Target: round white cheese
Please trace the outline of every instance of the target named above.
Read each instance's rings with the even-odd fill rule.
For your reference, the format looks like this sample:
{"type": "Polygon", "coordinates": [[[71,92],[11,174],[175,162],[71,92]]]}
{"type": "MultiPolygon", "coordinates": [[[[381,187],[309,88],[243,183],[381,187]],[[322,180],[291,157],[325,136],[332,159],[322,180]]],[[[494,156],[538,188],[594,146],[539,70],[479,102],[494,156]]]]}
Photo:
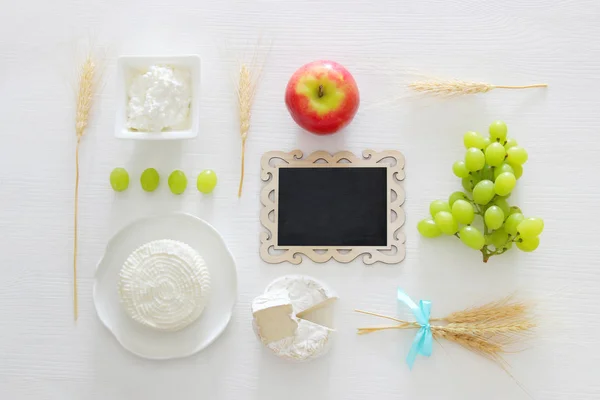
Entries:
{"type": "Polygon", "coordinates": [[[162,331],[177,331],[184,328],[196,320],[204,310],[210,295],[210,275],[203,258],[192,248],[184,243],[172,240],[157,240],[146,244],[134,251],[127,259],[120,272],[119,291],[121,303],[126,313],[134,320],[143,325],[162,331]]]}
{"type": "Polygon", "coordinates": [[[272,352],[281,357],[301,361],[311,360],[325,354],[329,347],[333,330],[328,327],[307,319],[317,309],[330,307],[337,298],[336,294],[322,283],[308,276],[290,275],[277,279],[270,284],[263,294],[254,299],[252,306],[254,328],[259,338],[272,352]]]}

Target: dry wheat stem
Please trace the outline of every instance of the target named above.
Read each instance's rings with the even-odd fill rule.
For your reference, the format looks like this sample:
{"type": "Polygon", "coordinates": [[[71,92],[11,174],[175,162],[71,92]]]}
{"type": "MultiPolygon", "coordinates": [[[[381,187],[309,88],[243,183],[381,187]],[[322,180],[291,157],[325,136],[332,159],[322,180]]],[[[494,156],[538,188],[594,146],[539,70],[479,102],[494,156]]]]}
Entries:
{"type": "Polygon", "coordinates": [[[241,173],[238,192],[238,197],[241,197],[242,193],[245,170],[245,158],[246,142],[250,125],[251,111],[257,84],[257,75],[246,64],[242,64],[240,69],[237,90],[239,110],[240,124],[241,148],[241,173]]]}
{"type": "Polygon", "coordinates": [[[94,90],[95,71],[96,67],[91,55],[88,55],[81,67],[79,73],[78,88],[76,102],[75,129],[76,137],[75,162],[74,220],[73,260],[73,303],[74,319],[78,320],[78,295],[77,272],[78,234],[78,219],[79,179],[80,175],[79,160],[80,148],[81,140],[85,133],[88,125],[94,90]]]}
{"type": "Polygon", "coordinates": [[[497,85],[481,82],[474,82],[458,80],[442,80],[434,79],[432,80],[416,81],[409,83],[408,87],[413,90],[422,93],[437,96],[447,97],[471,94],[486,93],[495,89],[519,89],[542,88],[549,86],[544,83],[540,84],[522,85],[512,86],[514,85],[497,85]]]}
{"type": "MultiPolygon", "coordinates": [[[[442,338],[452,341],[470,350],[485,356],[502,364],[504,362],[500,355],[507,352],[507,346],[516,342],[528,334],[536,326],[527,315],[528,310],[524,303],[510,301],[510,297],[489,303],[482,306],[453,313],[447,317],[438,319],[430,319],[430,323],[437,321],[443,324],[431,325],[432,336],[437,339],[442,338]]],[[[416,322],[407,321],[367,311],[354,310],[361,313],[395,321],[398,325],[375,327],[359,328],[357,333],[361,335],[383,330],[406,329],[417,329],[421,326],[416,322]]]]}

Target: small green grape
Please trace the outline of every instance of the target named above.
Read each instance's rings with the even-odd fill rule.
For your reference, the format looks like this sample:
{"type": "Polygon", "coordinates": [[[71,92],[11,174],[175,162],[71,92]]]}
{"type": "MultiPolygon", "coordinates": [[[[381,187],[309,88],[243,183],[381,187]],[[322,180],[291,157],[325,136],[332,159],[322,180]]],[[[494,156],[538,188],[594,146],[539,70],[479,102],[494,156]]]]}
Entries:
{"type": "Polygon", "coordinates": [[[441,211],[445,211],[450,212],[451,210],[450,206],[449,206],[448,202],[447,202],[443,200],[436,200],[430,203],[430,213],[433,218],[436,214],[441,211]]]}
{"type": "Polygon", "coordinates": [[[479,171],[481,178],[481,180],[494,180],[494,168],[489,165],[486,164],[481,171],[479,171]]]}
{"type": "Polygon", "coordinates": [[[172,193],[178,195],[182,194],[185,190],[187,186],[187,178],[183,172],[179,170],[174,170],[170,175],[168,179],[168,184],[170,189],[172,193]]]}
{"type": "Polygon", "coordinates": [[[469,171],[466,167],[464,161],[457,161],[453,164],[452,168],[453,172],[456,176],[460,178],[464,178],[468,176],[469,175],[469,171]]]}
{"type": "Polygon", "coordinates": [[[491,235],[490,236],[490,244],[494,245],[495,248],[498,249],[509,246],[507,246],[510,242],[507,243],[509,237],[507,232],[502,228],[493,231],[491,235]]]}
{"type": "Polygon", "coordinates": [[[495,195],[494,188],[494,183],[489,180],[482,180],[474,187],[473,192],[473,200],[478,204],[485,205],[489,203],[495,195]]]}
{"type": "Polygon", "coordinates": [[[519,213],[515,213],[510,215],[509,216],[506,220],[504,226],[505,231],[512,236],[516,236],[519,224],[524,220],[524,218],[523,214],[519,213]]]}
{"type": "Polygon", "coordinates": [[[485,137],[484,138],[484,149],[488,147],[491,143],[491,139],[487,136],[485,137]]]}
{"type": "Polygon", "coordinates": [[[156,169],[152,168],[147,168],[149,169],[144,170],[140,178],[140,182],[143,189],[148,192],[152,192],[157,188],[159,184],[160,178],[159,174],[156,169]]]}
{"type": "Polygon", "coordinates": [[[521,209],[517,206],[511,206],[509,211],[508,215],[511,215],[517,213],[522,213],[521,209]]]}
{"type": "Polygon", "coordinates": [[[470,171],[476,171],[480,170],[484,167],[485,163],[485,156],[481,149],[476,148],[472,147],[467,150],[465,157],[465,164],[466,168],[470,171]]]}
{"type": "Polygon", "coordinates": [[[506,151],[503,145],[500,143],[495,142],[490,144],[485,150],[485,159],[487,164],[494,167],[498,166],[502,164],[506,155],[506,151]]]}
{"type": "Polygon", "coordinates": [[[474,188],[474,184],[471,178],[469,177],[465,178],[464,177],[461,181],[462,186],[464,189],[466,191],[470,193],[472,192],[474,188]]]}
{"type": "Polygon", "coordinates": [[[503,172],[497,177],[495,181],[494,186],[495,193],[501,196],[505,196],[511,193],[514,188],[516,184],[516,177],[511,173],[507,172],[503,172]]]}
{"type": "Polygon", "coordinates": [[[506,172],[513,173],[514,175],[514,170],[512,166],[506,163],[502,163],[494,169],[494,175],[493,179],[495,180],[501,173],[506,172]]]}
{"type": "Polygon", "coordinates": [[[526,252],[530,252],[536,250],[539,245],[540,239],[539,241],[539,237],[535,236],[536,237],[525,238],[519,239],[516,243],[517,247],[522,251],[526,252]]]}
{"type": "Polygon", "coordinates": [[[434,219],[435,223],[442,233],[449,235],[455,234],[458,230],[458,225],[456,221],[450,212],[446,211],[441,211],[435,214],[434,219]]]}
{"type": "Polygon", "coordinates": [[[507,128],[506,124],[502,121],[497,120],[492,123],[489,128],[490,137],[491,141],[499,142],[503,144],[505,142],[507,135],[507,128]]]}
{"type": "Polygon", "coordinates": [[[114,168],[110,175],[110,183],[114,191],[121,192],[127,189],[129,184],[129,175],[127,171],[123,168],[114,168]]]}
{"type": "Polygon", "coordinates": [[[514,164],[512,166],[513,172],[516,178],[516,179],[520,179],[523,173],[523,169],[522,165],[514,164]]]}
{"type": "Polygon", "coordinates": [[[456,191],[450,195],[448,203],[451,208],[455,201],[460,200],[467,200],[468,198],[465,193],[458,191],[456,191]]]}
{"type": "Polygon", "coordinates": [[[517,231],[519,235],[523,238],[530,238],[538,236],[542,233],[544,226],[543,220],[539,218],[527,218],[520,222],[520,223],[517,227],[517,231]]]}
{"type": "Polygon", "coordinates": [[[504,146],[506,150],[507,150],[512,147],[514,147],[518,145],[517,141],[513,138],[508,138],[504,146]]]}
{"type": "Polygon", "coordinates": [[[505,218],[509,216],[510,210],[510,206],[505,198],[499,197],[495,199],[493,203],[501,209],[505,217],[505,218]]]}
{"type": "Polygon", "coordinates": [[[490,229],[494,230],[498,229],[503,225],[504,221],[504,213],[500,207],[494,205],[494,206],[489,207],[486,211],[484,215],[484,219],[486,226],[490,229]]]}
{"type": "Polygon", "coordinates": [[[200,192],[204,194],[208,194],[213,191],[217,184],[217,176],[214,171],[209,169],[210,170],[205,170],[200,173],[197,179],[197,188],[200,192]]]}
{"type": "Polygon", "coordinates": [[[458,223],[465,224],[471,224],[474,219],[474,209],[471,203],[465,200],[456,200],[452,206],[452,214],[455,219],[458,223]]]}
{"type": "Polygon", "coordinates": [[[485,141],[483,137],[479,133],[471,131],[468,132],[467,131],[463,137],[463,140],[464,144],[467,149],[472,147],[480,149],[484,149],[485,147],[485,141]]]}
{"type": "Polygon", "coordinates": [[[459,233],[461,241],[466,245],[476,250],[480,250],[485,244],[485,239],[482,233],[476,228],[472,226],[466,226],[461,229],[459,233]]]}
{"type": "Polygon", "coordinates": [[[525,149],[519,146],[515,146],[510,148],[506,151],[507,158],[506,156],[506,162],[510,164],[511,166],[516,165],[520,165],[525,164],[528,158],[528,155],[525,149]]]}
{"type": "Polygon", "coordinates": [[[429,238],[439,237],[442,233],[440,229],[432,219],[424,219],[419,222],[417,226],[419,233],[423,236],[429,238]]]}

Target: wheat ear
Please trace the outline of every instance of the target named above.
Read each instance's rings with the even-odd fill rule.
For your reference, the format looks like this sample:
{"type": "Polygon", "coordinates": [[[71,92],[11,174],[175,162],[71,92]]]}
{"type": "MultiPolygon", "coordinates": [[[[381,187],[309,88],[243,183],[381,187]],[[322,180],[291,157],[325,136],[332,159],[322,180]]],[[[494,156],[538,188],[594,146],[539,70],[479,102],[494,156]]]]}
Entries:
{"type": "Polygon", "coordinates": [[[79,155],[81,140],[85,133],[88,125],[95,86],[94,82],[96,66],[91,55],[89,54],[79,69],[78,84],[76,103],[75,129],[76,137],[75,162],[75,182],[74,205],[74,230],[73,253],[73,301],[74,319],[78,320],[78,295],[77,272],[78,232],[78,219],[79,179],[80,175],[79,166],[79,155]]]}
{"type": "Polygon", "coordinates": [[[519,89],[542,88],[549,86],[544,83],[540,84],[522,85],[518,86],[502,85],[495,85],[487,83],[457,80],[445,80],[433,79],[431,80],[415,81],[408,84],[409,88],[414,91],[434,96],[449,97],[472,94],[485,93],[495,89],[519,89]]]}
{"type": "Polygon", "coordinates": [[[242,193],[245,169],[245,157],[246,143],[250,126],[251,113],[258,77],[246,64],[242,64],[240,69],[237,90],[239,109],[241,145],[241,173],[238,192],[238,197],[241,197],[242,193]]]}

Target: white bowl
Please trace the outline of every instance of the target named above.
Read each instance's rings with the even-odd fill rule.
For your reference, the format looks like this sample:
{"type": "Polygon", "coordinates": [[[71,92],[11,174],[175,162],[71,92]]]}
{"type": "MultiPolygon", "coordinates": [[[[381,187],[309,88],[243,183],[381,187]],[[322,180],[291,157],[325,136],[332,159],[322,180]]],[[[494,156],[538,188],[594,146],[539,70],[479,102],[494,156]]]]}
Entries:
{"type": "Polygon", "coordinates": [[[189,356],[207,347],[224,331],[230,320],[237,297],[237,278],[235,262],[224,241],[215,229],[205,221],[188,214],[178,213],[140,219],[123,228],[109,241],[104,255],[97,266],[93,291],[93,298],[98,317],[124,348],[141,357],[152,359],[169,359],[189,356]],[[165,332],[152,329],[136,322],[127,315],[121,306],[118,291],[119,274],[122,266],[129,254],[143,244],[154,240],[168,238],[186,243],[199,252],[205,260],[211,276],[211,294],[205,309],[198,319],[182,330],[175,332],[165,332]]]}
{"type": "Polygon", "coordinates": [[[197,55],[183,55],[181,56],[122,56],[118,58],[117,85],[117,111],[115,127],[115,137],[123,139],[158,140],[190,139],[197,136],[199,128],[199,102],[201,78],[200,67],[200,57],[197,55]],[[141,132],[129,129],[126,125],[128,98],[127,91],[131,83],[133,75],[136,71],[142,70],[156,64],[161,64],[184,68],[190,71],[192,88],[192,101],[190,107],[190,120],[189,128],[184,130],[175,130],[159,132],[141,132]]]}

